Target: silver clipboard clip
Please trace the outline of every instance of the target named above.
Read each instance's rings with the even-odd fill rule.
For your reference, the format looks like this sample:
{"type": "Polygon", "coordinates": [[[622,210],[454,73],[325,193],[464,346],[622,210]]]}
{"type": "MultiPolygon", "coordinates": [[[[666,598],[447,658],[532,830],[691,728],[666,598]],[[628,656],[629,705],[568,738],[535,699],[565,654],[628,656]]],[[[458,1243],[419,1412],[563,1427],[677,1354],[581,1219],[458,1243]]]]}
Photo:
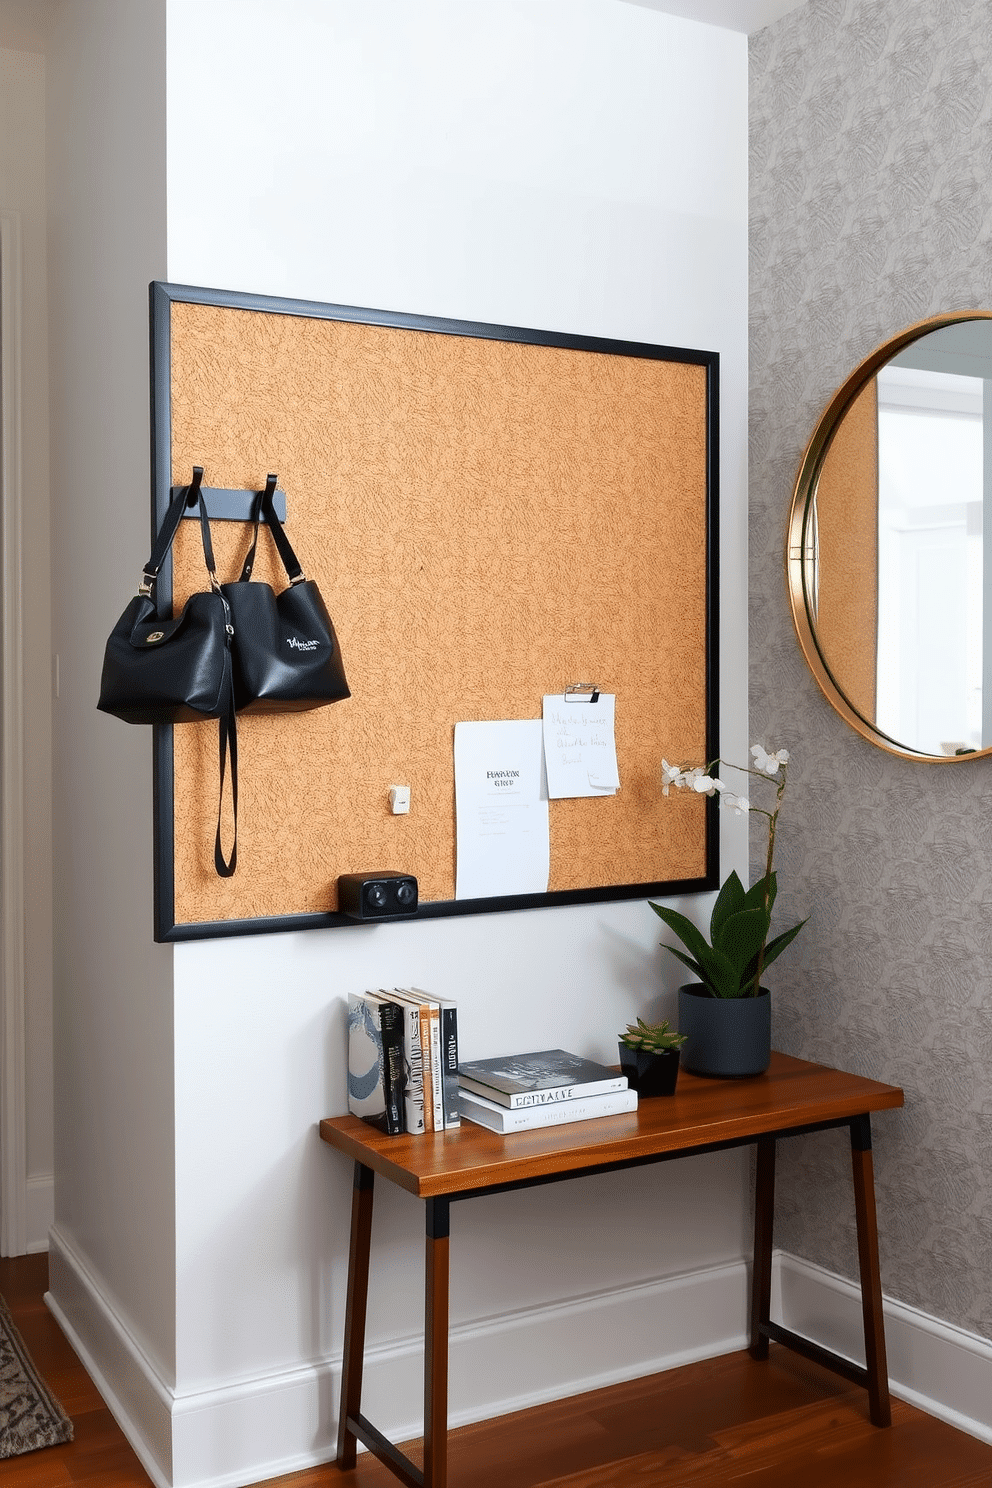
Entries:
{"type": "Polygon", "coordinates": [[[567,686],[564,691],[564,698],[566,702],[582,702],[592,704],[599,702],[600,690],[596,684],[579,683],[567,686]]]}

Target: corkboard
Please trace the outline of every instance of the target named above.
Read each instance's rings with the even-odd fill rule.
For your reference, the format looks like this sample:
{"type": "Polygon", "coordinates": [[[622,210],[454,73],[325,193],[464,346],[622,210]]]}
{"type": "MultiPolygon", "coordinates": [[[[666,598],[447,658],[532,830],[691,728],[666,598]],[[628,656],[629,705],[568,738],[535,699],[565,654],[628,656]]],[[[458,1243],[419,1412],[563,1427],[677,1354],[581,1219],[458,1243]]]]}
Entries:
{"type": "Polygon", "coordinates": [[[816,511],[818,541],[816,638],[837,685],[865,720],[876,721],[878,570],[878,440],[877,381],[872,378],[846,411],[826,454],[817,484],[816,511]]]}
{"type": "MultiPolygon", "coordinates": [[[[316,579],[336,625],[352,698],[308,713],[239,719],[240,807],[237,873],[223,881],[212,868],[217,799],[217,724],[157,730],[157,935],[161,940],[337,924],[337,875],[392,870],[418,877],[422,917],[713,886],[716,872],[714,819],[704,800],[663,800],[659,786],[660,759],[699,760],[715,753],[715,539],[716,355],[157,285],[152,287],[155,510],[160,521],[171,485],[188,481],[194,463],[205,467],[204,485],[258,490],[271,470],[287,496],[286,529],[309,577],[316,579]],[[543,695],[587,679],[616,694],[616,739],[622,788],[615,797],[552,801],[549,894],[488,901],[455,901],[453,730],[457,721],[538,718],[543,695]],[[411,814],[392,816],[387,793],[392,783],[411,786],[411,814]]],[[[172,598],[177,609],[204,580],[197,524],[185,521],[176,540],[172,598]]],[[[213,536],[221,581],[236,578],[249,540],[247,524],[214,521],[213,536]]],[[[266,533],[253,577],[282,587],[285,581],[266,533]]]]}

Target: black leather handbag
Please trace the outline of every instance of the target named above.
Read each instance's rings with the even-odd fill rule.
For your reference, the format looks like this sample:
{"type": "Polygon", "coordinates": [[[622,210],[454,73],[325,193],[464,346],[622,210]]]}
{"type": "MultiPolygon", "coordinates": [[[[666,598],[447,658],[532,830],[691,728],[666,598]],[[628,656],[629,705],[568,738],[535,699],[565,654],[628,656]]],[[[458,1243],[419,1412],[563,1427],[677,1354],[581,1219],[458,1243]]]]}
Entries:
{"type": "Polygon", "coordinates": [[[237,851],[237,744],[232,655],[234,632],[230,606],[217,579],[206,506],[201,489],[203,467],[194,467],[193,481],[176,496],[164,518],[138,590],[111,632],[105,651],[98,708],[133,724],[174,724],[219,718],[220,792],[223,799],[226,763],[230,758],[232,800],[234,813],[234,841],[229,859],[222,852],[219,813],[215,850],[215,868],[225,878],[235,872],[237,851]],[[177,617],[161,617],[153,594],[158,574],[171,547],[184,510],[198,505],[205,565],[210,579],[210,590],[192,594],[177,617]]]}
{"type": "Polygon", "coordinates": [[[254,535],[238,581],[221,586],[230,608],[234,625],[233,669],[236,710],[248,714],[269,714],[309,710],[350,697],[335,630],[316,582],[307,579],[276,513],[273,500],[277,477],[269,474],[264,491],[257,493],[253,509],[254,535]],[[264,514],[290,585],[278,594],[266,583],[250,581],[257,547],[259,523],[264,514]]]}

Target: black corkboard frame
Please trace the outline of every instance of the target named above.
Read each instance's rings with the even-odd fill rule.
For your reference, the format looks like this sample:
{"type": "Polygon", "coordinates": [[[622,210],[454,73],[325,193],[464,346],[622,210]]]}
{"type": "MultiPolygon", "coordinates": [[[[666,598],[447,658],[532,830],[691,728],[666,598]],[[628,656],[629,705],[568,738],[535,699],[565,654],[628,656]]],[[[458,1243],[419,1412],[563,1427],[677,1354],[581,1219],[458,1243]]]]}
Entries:
{"type": "MultiPolygon", "coordinates": [[[[717,353],[313,302],[254,295],[156,282],[150,286],[151,338],[152,530],[153,538],[168,507],[174,475],[172,460],[172,309],[178,305],[228,308],[261,314],[507,343],[522,347],[562,348],[589,354],[685,363],[705,370],[705,664],[704,708],[705,758],[714,759],[719,754],[718,551],[719,358],[717,353]]],[[[161,943],[302,930],[355,927],[357,922],[337,909],[198,919],[177,916],[175,835],[176,775],[173,728],[154,728],[154,936],[161,943]]],[[[695,877],[598,884],[594,886],[484,899],[420,899],[416,919],[423,920],[459,915],[664,896],[713,890],[719,882],[719,842],[717,802],[707,799],[701,821],[705,870],[695,877]]],[[[172,562],[162,570],[158,597],[165,608],[172,603],[172,562]]],[[[341,864],[340,872],[374,870],[382,864],[341,864]]],[[[559,691],[573,677],[549,679],[548,691],[559,691]]],[[[607,691],[611,678],[595,679],[607,691]]],[[[206,810],[216,812],[216,795],[206,810]]],[[[406,872],[404,863],[387,865],[406,872]]]]}

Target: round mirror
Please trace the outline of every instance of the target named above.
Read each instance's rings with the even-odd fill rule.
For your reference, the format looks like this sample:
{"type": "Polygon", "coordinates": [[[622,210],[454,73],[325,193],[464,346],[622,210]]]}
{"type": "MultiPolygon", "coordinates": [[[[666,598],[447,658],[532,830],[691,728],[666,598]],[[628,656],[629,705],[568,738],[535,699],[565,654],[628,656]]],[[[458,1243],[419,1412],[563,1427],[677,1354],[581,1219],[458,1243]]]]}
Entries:
{"type": "Polygon", "coordinates": [[[814,431],[800,468],[789,519],[787,565],[792,611],[800,643],[821,689],[838,712],[861,734],[890,751],[910,758],[950,761],[992,752],[992,563],[983,562],[984,513],[992,535],[992,311],[970,311],[941,316],[911,328],[876,350],[839,389],[814,431]]]}

